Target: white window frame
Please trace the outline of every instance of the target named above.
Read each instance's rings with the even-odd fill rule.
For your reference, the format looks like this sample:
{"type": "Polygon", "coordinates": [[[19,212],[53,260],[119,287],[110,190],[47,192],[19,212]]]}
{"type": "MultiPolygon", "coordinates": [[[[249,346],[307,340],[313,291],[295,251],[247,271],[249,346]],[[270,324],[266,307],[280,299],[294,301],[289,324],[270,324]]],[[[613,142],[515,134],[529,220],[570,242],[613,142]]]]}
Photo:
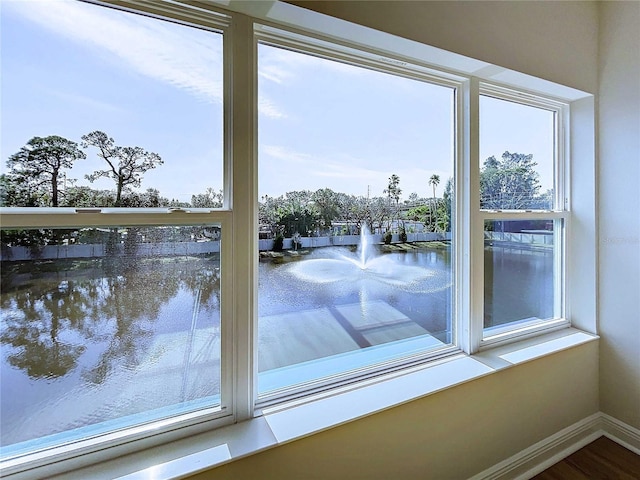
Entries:
{"type": "MultiPolygon", "coordinates": [[[[109,0],[94,3],[171,20],[188,25],[224,33],[224,146],[225,150],[224,205],[222,209],[171,213],[165,209],[102,209],[101,213],[71,209],[1,209],[3,228],[56,227],[66,228],[97,226],[219,224],[222,229],[221,255],[222,287],[222,362],[221,408],[206,413],[197,412],[36,452],[2,462],[2,475],[28,473],[32,469],[62,461],[60,468],[71,469],[203,432],[260,415],[257,393],[257,227],[258,223],[257,190],[257,42],[274,34],[254,34],[254,23],[291,32],[290,38],[279,38],[278,42],[289,42],[290,49],[297,45],[295,35],[329,42],[335,49],[331,54],[341,61],[366,62],[371,68],[412,78],[417,75],[430,81],[457,83],[456,101],[455,232],[454,273],[457,285],[453,307],[455,320],[452,334],[456,347],[451,350],[473,354],[483,349],[569,326],[568,315],[525,329],[515,329],[497,338],[483,338],[483,290],[477,287],[484,283],[482,255],[484,220],[545,218],[563,222],[561,263],[563,298],[561,310],[566,311],[566,246],[570,239],[569,178],[569,102],[529,90],[508,87],[465,73],[429,64],[410,54],[404,55],[393,49],[386,51],[373,45],[353,41],[347,35],[341,40],[265,18],[225,11],[224,6],[204,8],[201,3],[109,0]],[[540,212],[498,212],[480,211],[479,203],[479,96],[485,93],[557,111],[557,165],[567,169],[556,172],[562,183],[556,183],[556,210],[540,212]],[[231,135],[240,130],[242,135],[231,135]]],[[[410,368],[440,357],[428,356],[417,361],[391,366],[385,371],[398,375],[398,368],[410,368]]],[[[239,4],[227,7],[242,10],[250,7],[239,4]]],[[[321,48],[317,53],[327,54],[327,49],[321,48]]],[[[323,391],[322,396],[332,395],[331,391],[323,391]]]]}
{"type": "MultiPolygon", "coordinates": [[[[276,27],[265,22],[255,22],[254,27],[254,52],[257,52],[259,44],[288,50],[379,72],[385,73],[452,89],[453,97],[454,144],[461,135],[459,117],[461,98],[460,93],[464,86],[464,79],[455,75],[437,71],[416,62],[408,62],[384,56],[375,50],[367,51],[349,46],[326,41],[315,35],[301,33],[292,29],[276,27]]],[[[259,413],[264,408],[339,387],[377,375],[393,372],[461,352],[456,339],[457,327],[459,323],[456,294],[452,294],[451,344],[444,347],[415,354],[409,354],[400,359],[373,364],[356,371],[348,371],[306,383],[294,385],[278,391],[261,395],[256,390],[255,409],[259,413]]],[[[452,221],[453,235],[456,240],[452,249],[452,273],[454,288],[458,280],[455,273],[461,249],[457,248],[457,226],[453,228],[458,212],[454,212],[452,221]]],[[[457,174],[459,151],[456,145],[451,145],[454,149],[454,179],[457,174]]],[[[258,354],[257,341],[253,347],[255,359],[258,354]]],[[[257,313],[253,321],[257,326],[257,313]]],[[[257,238],[257,230],[253,235],[257,238]]]]}
{"type": "MultiPolygon", "coordinates": [[[[232,324],[224,319],[233,318],[233,291],[227,276],[223,272],[220,289],[221,319],[220,323],[221,335],[220,405],[176,415],[168,418],[147,421],[124,429],[116,430],[10,457],[2,463],[3,476],[19,471],[26,465],[32,468],[60,460],[108,449],[118,450],[129,442],[136,442],[143,448],[156,442],[148,441],[160,433],[164,433],[164,441],[180,437],[180,431],[188,428],[193,434],[233,423],[233,407],[234,403],[231,372],[232,356],[232,324]]],[[[96,214],[95,209],[73,208],[2,208],[2,229],[115,227],[132,226],[174,226],[215,225],[221,227],[220,252],[220,272],[230,271],[234,269],[232,213],[228,211],[223,211],[196,209],[189,211],[170,211],[163,209],[102,209],[96,214]]]]}
{"type": "Polygon", "coordinates": [[[478,191],[478,199],[472,210],[477,212],[477,217],[471,236],[476,243],[472,248],[476,259],[471,281],[482,288],[474,289],[482,291],[473,305],[475,309],[472,315],[473,347],[471,353],[531,336],[571,326],[566,314],[566,249],[570,219],[568,173],[569,145],[567,135],[569,118],[569,104],[563,101],[518,89],[511,88],[488,82],[478,82],[478,99],[483,96],[554,112],[554,166],[554,191],[553,208],[548,210],[515,210],[481,209],[479,195],[480,158],[471,159],[470,167],[477,179],[474,189],[478,191]],[[484,222],[494,220],[550,220],[554,222],[554,297],[554,318],[525,324],[506,324],[493,335],[485,336],[484,323],[484,222]]]}
{"type": "Polygon", "coordinates": [[[133,441],[138,450],[231,424],[237,421],[238,405],[242,405],[241,390],[234,366],[239,363],[234,342],[243,325],[236,321],[242,313],[240,306],[246,304],[240,290],[234,282],[243,266],[236,259],[237,242],[242,242],[232,206],[232,153],[239,150],[238,145],[232,145],[231,87],[232,65],[231,17],[225,12],[215,12],[198,8],[141,0],[128,2],[88,2],[104,7],[117,9],[212,32],[223,36],[223,98],[223,205],[222,209],[120,208],[57,208],[1,207],[0,212],[2,229],[119,227],[215,225],[221,227],[220,250],[221,287],[220,328],[221,334],[220,405],[133,425],[129,428],[120,429],[8,457],[2,460],[0,467],[3,476],[17,474],[65,460],[72,465],[79,457],[95,453],[100,459],[130,453],[130,446],[133,441]]]}

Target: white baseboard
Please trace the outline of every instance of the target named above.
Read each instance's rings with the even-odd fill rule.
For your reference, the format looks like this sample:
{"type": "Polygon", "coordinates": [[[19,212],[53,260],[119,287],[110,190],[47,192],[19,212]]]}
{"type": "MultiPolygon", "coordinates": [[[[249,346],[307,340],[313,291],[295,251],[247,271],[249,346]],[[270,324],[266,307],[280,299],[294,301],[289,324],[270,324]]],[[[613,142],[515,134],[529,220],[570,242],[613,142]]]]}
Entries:
{"type": "Polygon", "coordinates": [[[599,412],[584,419],[566,428],[476,475],[468,480],[527,480],[536,475],[600,437],[605,436],[628,449],[640,455],[640,430],[637,429],[606,414],[599,412]]]}
{"type": "Polygon", "coordinates": [[[639,455],[640,455],[640,430],[629,425],[615,418],[601,412],[601,419],[603,434],[612,440],[639,455]]]}

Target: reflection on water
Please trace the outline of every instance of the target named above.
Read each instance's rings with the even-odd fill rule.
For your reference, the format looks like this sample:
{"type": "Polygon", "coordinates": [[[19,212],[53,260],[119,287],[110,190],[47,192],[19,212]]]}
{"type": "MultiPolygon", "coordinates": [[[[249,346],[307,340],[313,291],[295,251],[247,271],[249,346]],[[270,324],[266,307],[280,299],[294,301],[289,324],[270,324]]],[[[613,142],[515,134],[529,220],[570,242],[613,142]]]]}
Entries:
{"type": "MultiPolygon", "coordinates": [[[[363,350],[361,358],[370,358],[368,365],[409,354],[411,349],[417,349],[415,342],[383,351],[375,347],[404,340],[436,337],[435,345],[451,343],[452,278],[449,246],[438,244],[439,248],[414,249],[403,253],[366,252],[362,246],[356,251],[339,247],[316,249],[308,255],[280,263],[271,261],[261,262],[259,269],[258,328],[258,372],[266,372],[300,364],[303,369],[306,362],[363,350]]],[[[327,370],[313,367],[317,378],[332,374],[327,370]]],[[[345,371],[353,368],[349,362],[343,362],[345,371]]]]}
{"type": "Polygon", "coordinates": [[[219,262],[217,258],[175,257],[171,258],[154,258],[11,262],[2,265],[1,321],[0,340],[2,347],[2,446],[36,437],[219,394],[219,339],[220,307],[219,262]]]}
{"type": "Polygon", "coordinates": [[[510,248],[485,248],[485,280],[484,327],[491,327],[517,321],[533,319],[549,319],[554,317],[554,283],[553,254],[552,248],[510,248]]]}

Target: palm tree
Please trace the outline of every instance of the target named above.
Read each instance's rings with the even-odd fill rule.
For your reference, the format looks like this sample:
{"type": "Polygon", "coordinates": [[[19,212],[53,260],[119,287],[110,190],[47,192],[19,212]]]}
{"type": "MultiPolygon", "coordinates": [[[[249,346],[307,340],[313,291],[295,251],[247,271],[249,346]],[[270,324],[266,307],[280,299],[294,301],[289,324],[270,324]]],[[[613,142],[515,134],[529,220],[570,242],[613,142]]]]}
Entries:
{"type": "Polygon", "coordinates": [[[433,205],[432,210],[434,214],[435,218],[434,219],[434,232],[437,231],[437,223],[436,200],[436,196],[435,192],[436,188],[440,182],[440,178],[439,175],[433,174],[430,178],[428,183],[433,187],[433,205]]]}
{"type": "MultiPolygon", "coordinates": [[[[389,201],[394,200],[395,202],[396,217],[399,218],[398,211],[399,198],[400,198],[402,191],[399,187],[400,180],[398,175],[394,174],[389,178],[388,188],[383,191],[388,195],[389,201]]],[[[390,225],[387,226],[390,228],[390,225]]]]}

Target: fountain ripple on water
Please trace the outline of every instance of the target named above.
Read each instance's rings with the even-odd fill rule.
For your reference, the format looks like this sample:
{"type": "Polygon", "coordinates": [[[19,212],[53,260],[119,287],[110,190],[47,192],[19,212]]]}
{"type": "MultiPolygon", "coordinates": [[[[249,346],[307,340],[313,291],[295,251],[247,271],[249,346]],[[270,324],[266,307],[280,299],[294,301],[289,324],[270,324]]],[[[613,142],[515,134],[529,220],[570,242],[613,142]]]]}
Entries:
{"type": "Polygon", "coordinates": [[[360,243],[356,252],[351,252],[345,248],[327,248],[312,255],[322,255],[322,258],[311,258],[290,264],[286,268],[287,273],[299,280],[311,284],[326,285],[340,282],[340,287],[348,290],[361,288],[363,284],[386,285],[401,289],[417,292],[434,291],[446,288],[451,285],[450,280],[442,277],[441,272],[418,265],[408,265],[397,259],[404,254],[395,255],[389,254],[378,255],[370,242],[371,238],[367,231],[361,232],[360,243]]]}

